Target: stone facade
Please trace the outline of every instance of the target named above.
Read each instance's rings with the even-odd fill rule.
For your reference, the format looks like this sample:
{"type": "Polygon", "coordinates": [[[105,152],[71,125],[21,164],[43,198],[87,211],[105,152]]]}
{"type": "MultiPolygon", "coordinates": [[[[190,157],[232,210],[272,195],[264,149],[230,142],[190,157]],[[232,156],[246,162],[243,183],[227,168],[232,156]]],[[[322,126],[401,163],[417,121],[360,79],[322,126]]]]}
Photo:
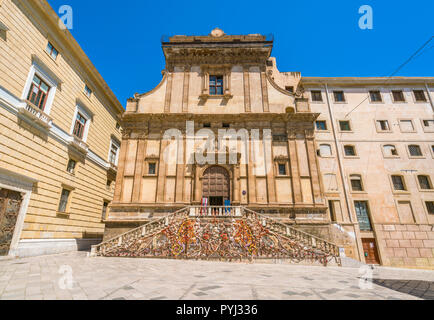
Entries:
{"type": "Polygon", "coordinates": [[[410,177],[403,192],[392,191],[389,176],[408,169],[432,177],[434,135],[431,130],[433,115],[432,100],[434,78],[303,78],[299,72],[281,73],[276,66],[276,59],[271,57],[273,41],[261,35],[230,36],[216,28],[209,36],[173,36],[162,43],[166,64],[161,83],[150,92],[136,95],[128,101],[123,120],[124,127],[115,195],[106,224],[106,238],[110,238],[140,224],[187,206],[220,205],[244,206],[336,243],[343,247],[342,254],[364,262],[371,258],[384,265],[432,266],[432,235],[433,215],[428,213],[428,202],[434,200],[432,190],[420,190],[410,177]],[[414,229],[414,241],[404,242],[404,235],[397,242],[387,243],[393,233],[382,230],[388,226],[416,229],[427,239],[418,239],[414,229]],[[221,139],[213,146],[214,138],[223,130],[232,130],[239,135],[230,146],[221,139]],[[417,131],[402,134],[396,126],[396,120],[412,118],[417,131]],[[414,143],[421,143],[425,156],[409,159],[404,147],[414,143]],[[395,141],[399,144],[399,157],[384,157],[381,149],[395,141]],[[390,101],[391,90],[402,88],[407,102],[399,105],[390,101]],[[386,135],[377,134],[376,121],[385,116],[392,130],[386,135]],[[414,222],[399,221],[398,208],[401,204],[402,215],[409,218],[408,208],[413,210],[414,222]],[[360,175],[360,191],[349,190],[354,175],[360,175]],[[370,90],[380,91],[382,102],[368,100],[370,90]],[[426,100],[413,102],[414,94],[413,90],[423,90],[426,100]],[[348,119],[351,132],[339,131],[339,121],[348,119]],[[344,102],[332,101],[335,90],[343,91],[344,102]],[[345,156],[347,143],[354,147],[355,155],[345,156]],[[313,91],[320,92],[321,101],[312,101],[313,91]],[[234,160],[215,164],[211,159],[234,160]],[[210,139],[206,143],[197,138],[202,135],[210,139]],[[247,139],[243,140],[242,132],[247,133],[247,139]],[[365,102],[354,110],[360,101],[365,102]]]}
{"type": "Polygon", "coordinates": [[[0,5],[0,17],[2,36],[0,40],[0,193],[0,221],[4,221],[4,215],[9,212],[17,224],[11,229],[0,222],[2,255],[24,256],[55,253],[86,248],[101,240],[104,230],[102,216],[104,208],[113,198],[114,186],[116,171],[116,156],[108,157],[121,140],[120,119],[123,108],[95,68],[68,31],[60,29],[57,15],[45,0],[29,1],[1,0],[0,5]],[[21,205],[16,212],[11,211],[8,198],[18,194],[21,198],[21,205]],[[45,100],[28,94],[33,91],[46,93],[45,100]],[[84,117],[83,127],[77,126],[78,114],[84,117]],[[47,87],[37,87],[41,80],[47,87]]]}

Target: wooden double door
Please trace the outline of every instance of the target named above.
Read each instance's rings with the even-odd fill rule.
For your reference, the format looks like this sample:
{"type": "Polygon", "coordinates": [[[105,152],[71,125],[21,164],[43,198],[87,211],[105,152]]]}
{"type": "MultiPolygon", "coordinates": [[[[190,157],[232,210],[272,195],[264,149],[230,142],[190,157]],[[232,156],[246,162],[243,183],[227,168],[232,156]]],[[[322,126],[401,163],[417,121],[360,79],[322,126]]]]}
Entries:
{"type": "Polygon", "coordinates": [[[377,265],[380,264],[380,261],[378,253],[377,246],[375,239],[367,238],[362,239],[362,240],[364,256],[365,256],[366,264],[373,264],[377,265]]]}
{"type": "Polygon", "coordinates": [[[218,166],[213,166],[204,171],[202,182],[202,197],[209,199],[208,205],[213,206],[223,206],[225,200],[230,200],[230,177],[228,172],[225,168],[218,166]]]}
{"type": "Polygon", "coordinates": [[[5,256],[9,254],[9,252],[16,224],[22,201],[21,193],[14,191],[6,189],[0,189],[0,256],[5,256]]]}

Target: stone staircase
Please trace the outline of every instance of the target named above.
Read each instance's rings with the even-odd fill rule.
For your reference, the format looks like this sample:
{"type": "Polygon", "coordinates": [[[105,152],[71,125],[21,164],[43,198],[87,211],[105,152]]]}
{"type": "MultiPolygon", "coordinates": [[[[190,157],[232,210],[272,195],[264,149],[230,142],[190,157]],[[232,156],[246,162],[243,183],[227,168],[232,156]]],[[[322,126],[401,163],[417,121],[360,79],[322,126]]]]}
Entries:
{"type": "Polygon", "coordinates": [[[325,266],[331,262],[341,266],[341,260],[339,254],[339,247],[332,243],[279,222],[272,218],[243,207],[187,207],[166,216],[152,221],[140,227],[129,231],[114,238],[92,247],[91,256],[120,257],[166,258],[235,261],[254,261],[279,260],[294,263],[319,263],[325,266]]]}

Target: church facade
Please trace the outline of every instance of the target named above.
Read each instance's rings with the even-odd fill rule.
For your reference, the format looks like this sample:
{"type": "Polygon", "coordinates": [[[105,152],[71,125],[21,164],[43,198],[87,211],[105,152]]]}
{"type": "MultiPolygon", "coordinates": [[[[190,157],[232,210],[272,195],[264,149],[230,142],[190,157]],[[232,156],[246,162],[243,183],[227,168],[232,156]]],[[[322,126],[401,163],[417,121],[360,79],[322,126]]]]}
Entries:
{"type": "MultiPolygon", "coordinates": [[[[407,190],[388,190],[379,177],[388,170],[386,164],[397,159],[392,155],[382,162],[377,159],[382,153],[381,148],[391,151],[388,139],[402,140],[402,134],[397,132],[380,139],[367,138],[367,127],[382,128],[365,105],[346,118],[345,114],[357,105],[357,99],[366,95],[374,99],[385,95],[385,79],[331,78],[303,78],[299,72],[280,73],[272,56],[273,40],[262,35],[227,35],[217,27],[209,36],[174,36],[162,43],[166,64],[161,83],[150,92],[136,95],[129,100],[122,121],[123,133],[114,198],[106,219],[105,239],[109,239],[133,228],[186,207],[220,213],[227,208],[244,207],[338,244],[342,254],[364,262],[388,265],[433,266],[433,220],[432,204],[434,193],[406,183],[407,190]],[[375,152],[380,153],[367,160],[364,156],[375,152]],[[359,140],[363,141],[359,151],[355,143],[359,140]],[[423,192],[422,203],[415,201],[423,192]],[[399,209],[407,220],[400,220],[399,209]],[[381,147],[374,151],[372,144],[377,144],[381,147]],[[335,105],[345,107],[337,112],[335,105]],[[366,168],[366,161],[373,163],[366,168]]],[[[402,87],[406,96],[424,97],[412,111],[402,111],[402,121],[412,116],[414,126],[425,126],[420,134],[407,141],[422,140],[424,156],[414,160],[421,169],[412,175],[426,187],[432,187],[434,144],[432,99],[434,79],[429,78],[391,80],[387,85],[397,90],[402,87]]],[[[390,176],[390,188],[400,183],[396,177],[406,175],[396,165],[390,176]]],[[[366,103],[378,107],[379,101],[370,101],[366,103]]],[[[383,100],[386,109],[390,106],[383,100]]]]}

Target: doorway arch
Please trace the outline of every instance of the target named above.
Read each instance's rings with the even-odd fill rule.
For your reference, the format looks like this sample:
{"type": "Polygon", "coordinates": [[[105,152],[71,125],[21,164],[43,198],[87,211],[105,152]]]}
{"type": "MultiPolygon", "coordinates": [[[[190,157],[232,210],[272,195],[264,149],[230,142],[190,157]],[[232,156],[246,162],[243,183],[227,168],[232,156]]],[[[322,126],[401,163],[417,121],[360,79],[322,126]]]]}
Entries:
{"type": "Polygon", "coordinates": [[[230,176],[228,171],[224,168],[220,166],[211,166],[204,171],[202,181],[202,198],[208,198],[208,205],[213,206],[223,206],[226,200],[230,200],[230,176]]]}

